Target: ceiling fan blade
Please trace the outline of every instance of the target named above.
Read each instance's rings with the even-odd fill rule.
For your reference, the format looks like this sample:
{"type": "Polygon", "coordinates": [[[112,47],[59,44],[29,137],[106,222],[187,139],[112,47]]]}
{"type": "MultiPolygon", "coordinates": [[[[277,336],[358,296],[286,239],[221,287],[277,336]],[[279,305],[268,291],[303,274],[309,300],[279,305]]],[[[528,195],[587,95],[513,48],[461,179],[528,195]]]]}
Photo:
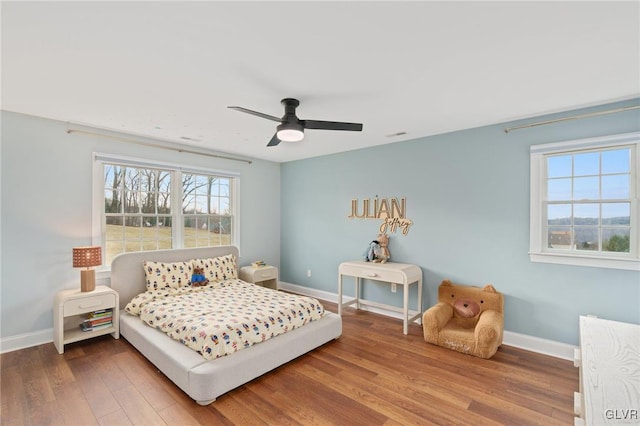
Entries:
{"type": "Polygon", "coordinates": [[[272,146],[277,146],[281,141],[277,136],[277,132],[276,132],[270,141],[267,145],[267,147],[272,146]]]}
{"type": "Polygon", "coordinates": [[[263,118],[278,122],[282,122],[282,119],[274,116],[255,111],[241,107],[237,106],[228,106],[228,108],[243,112],[263,118]]]}
{"type": "Polygon", "coordinates": [[[300,120],[300,123],[307,129],[337,130],[348,131],[362,131],[363,125],[360,123],[335,122],[329,121],[304,120],[300,120]]]}

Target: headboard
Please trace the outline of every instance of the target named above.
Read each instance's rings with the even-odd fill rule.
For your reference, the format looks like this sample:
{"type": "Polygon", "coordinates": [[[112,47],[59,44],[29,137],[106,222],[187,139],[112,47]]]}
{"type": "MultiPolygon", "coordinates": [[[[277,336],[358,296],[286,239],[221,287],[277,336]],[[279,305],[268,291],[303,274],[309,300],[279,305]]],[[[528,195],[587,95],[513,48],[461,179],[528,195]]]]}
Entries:
{"type": "Polygon", "coordinates": [[[239,251],[237,247],[233,246],[217,246],[212,247],[147,251],[124,253],[117,255],[113,260],[111,266],[111,277],[110,282],[111,288],[119,293],[120,306],[121,310],[136,295],[146,291],[146,286],[145,275],[143,265],[143,261],[154,261],[167,262],[186,261],[199,258],[209,258],[233,254],[239,263],[239,251]]]}

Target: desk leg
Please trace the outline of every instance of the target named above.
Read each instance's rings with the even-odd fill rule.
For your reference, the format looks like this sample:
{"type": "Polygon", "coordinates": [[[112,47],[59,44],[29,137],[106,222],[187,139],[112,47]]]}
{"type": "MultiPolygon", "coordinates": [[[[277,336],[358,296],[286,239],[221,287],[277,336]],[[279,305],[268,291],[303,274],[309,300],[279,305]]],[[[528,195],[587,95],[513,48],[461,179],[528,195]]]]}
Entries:
{"type": "Polygon", "coordinates": [[[356,305],[356,309],[360,310],[360,301],[359,303],[360,297],[360,279],[359,277],[355,277],[355,291],[356,305]]]}
{"type": "Polygon", "coordinates": [[[408,333],[408,312],[409,310],[408,301],[409,285],[410,284],[406,283],[403,286],[404,291],[403,292],[403,311],[404,309],[403,316],[403,332],[406,336],[408,333]]]}
{"type": "Polygon", "coordinates": [[[342,274],[339,273],[338,284],[338,315],[340,315],[341,317],[342,311],[342,294],[343,278],[342,274]]]}
{"type": "MultiPolygon", "coordinates": [[[[418,312],[422,313],[422,305],[423,307],[422,298],[422,280],[421,278],[418,282],[418,312]]],[[[419,323],[422,324],[422,315],[420,315],[419,318],[419,323]]]]}

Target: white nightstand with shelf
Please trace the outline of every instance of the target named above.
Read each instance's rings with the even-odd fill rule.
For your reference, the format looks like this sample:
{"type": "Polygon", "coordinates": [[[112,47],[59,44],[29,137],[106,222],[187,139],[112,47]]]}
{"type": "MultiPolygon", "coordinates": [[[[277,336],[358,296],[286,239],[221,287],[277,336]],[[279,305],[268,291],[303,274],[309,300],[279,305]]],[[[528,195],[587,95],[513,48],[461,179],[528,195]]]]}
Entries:
{"type": "Polygon", "coordinates": [[[64,352],[64,345],[82,340],[107,334],[111,334],[115,339],[119,338],[119,294],[109,287],[100,285],[95,287],[95,291],[83,292],[79,289],[64,290],[57,293],[54,299],[54,344],[60,355],[64,352]],[[113,309],[112,326],[92,331],[81,331],[80,324],[87,318],[86,314],[103,309],[113,309]]]}
{"type": "Polygon", "coordinates": [[[273,289],[278,291],[278,270],[275,266],[266,265],[264,266],[245,266],[240,268],[239,275],[241,280],[249,282],[273,289]]]}

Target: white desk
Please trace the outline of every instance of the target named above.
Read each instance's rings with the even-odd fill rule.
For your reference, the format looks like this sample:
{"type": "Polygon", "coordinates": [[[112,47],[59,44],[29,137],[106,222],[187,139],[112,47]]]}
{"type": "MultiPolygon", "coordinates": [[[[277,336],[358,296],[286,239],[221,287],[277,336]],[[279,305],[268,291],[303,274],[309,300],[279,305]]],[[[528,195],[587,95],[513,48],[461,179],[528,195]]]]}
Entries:
{"type": "Polygon", "coordinates": [[[360,261],[349,261],[339,264],[338,291],[338,314],[342,315],[342,308],[353,304],[358,310],[362,304],[403,313],[403,333],[407,335],[409,322],[421,317],[422,313],[422,269],[416,265],[391,262],[384,263],[376,263],[360,261]],[[403,286],[403,308],[365,300],[360,297],[360,278],[386,282],[403,286]],[[353,276],[355,280],[355,298],[343,301],[343,275],[353,276]],[[417,283],[418,293],[418,311],[410,311],[408,299],[409,288],[413,283],[417,283]]]}

